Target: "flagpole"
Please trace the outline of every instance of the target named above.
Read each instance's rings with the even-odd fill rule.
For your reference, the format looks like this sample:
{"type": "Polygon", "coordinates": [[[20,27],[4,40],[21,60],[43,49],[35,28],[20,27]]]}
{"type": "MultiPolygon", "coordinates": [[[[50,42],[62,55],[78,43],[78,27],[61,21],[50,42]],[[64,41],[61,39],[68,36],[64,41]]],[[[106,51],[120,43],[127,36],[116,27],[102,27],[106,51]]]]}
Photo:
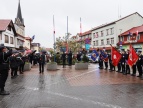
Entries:
{"type": "Polygon", "coordinates": [[[53,33],[54,45],[54,63],[55,61],[55,46],[56,48],[55,39],[55,26],[54,15],[53,16],[53,33]]]}
{"type": "Polygon", "coordinates": [[[68,34],[69,36],[68,31],[68,15],[67,17],[67,36],[66,40],[67,46],[67,53],[68,51],[68,34]]]}

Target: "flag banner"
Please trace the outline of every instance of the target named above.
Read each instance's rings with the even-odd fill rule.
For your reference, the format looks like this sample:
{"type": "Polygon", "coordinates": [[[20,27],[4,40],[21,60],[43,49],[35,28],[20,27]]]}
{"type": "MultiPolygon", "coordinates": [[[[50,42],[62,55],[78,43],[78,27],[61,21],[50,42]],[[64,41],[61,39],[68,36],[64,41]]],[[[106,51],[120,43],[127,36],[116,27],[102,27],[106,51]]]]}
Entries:
{"type": "Polygon", "coordinates": [[[107,58],[107,54],[104,54],[106,53],[102,50],[100,50],[100,53],[103,58],[103,59],[107,58]]]}
{"type": "Polygon", "coordinates": [[[132,65],[136,63],[138,59],[138,55],[137,55],[135,50],[132,46],[131,44],[130,46],[130,50],[128,59],[127,63],[131,66],[134,66],[132,65]]]}
{"type": "Polygon", "coordinates": [[[112,64],[115,66],[117,66],[120,60],[122,55],[112,46],[111,47],[111,54],[112,64]]]}
{"type": "Polygon", "coordinates": [[[35,39],[35,35],[33,35],[32,38],[33,41],[35,39]]]}
{"type": "Polygon", "coordinates": [[[94,61],[96,61],[96,60],[99,55],[97,51],[95,50],[93,50],[91,55],[91,59],[94,61]]]}
{"type": "Polygon", "coordinates": [[[85,44],[86,51],[87,50],[91,49],[90,48],[90,44],[85,44]]]}

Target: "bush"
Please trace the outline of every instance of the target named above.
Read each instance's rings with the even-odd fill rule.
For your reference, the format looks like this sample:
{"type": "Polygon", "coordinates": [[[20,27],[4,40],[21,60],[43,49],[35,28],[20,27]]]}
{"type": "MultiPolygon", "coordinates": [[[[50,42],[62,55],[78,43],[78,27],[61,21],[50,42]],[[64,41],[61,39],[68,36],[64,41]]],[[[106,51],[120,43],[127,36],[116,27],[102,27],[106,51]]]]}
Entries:
{"type": "Polygon", "coordinates": [[[84,63],[87,62],[89,62],[89,58],[84,54],[82,60],[84,63]]]}

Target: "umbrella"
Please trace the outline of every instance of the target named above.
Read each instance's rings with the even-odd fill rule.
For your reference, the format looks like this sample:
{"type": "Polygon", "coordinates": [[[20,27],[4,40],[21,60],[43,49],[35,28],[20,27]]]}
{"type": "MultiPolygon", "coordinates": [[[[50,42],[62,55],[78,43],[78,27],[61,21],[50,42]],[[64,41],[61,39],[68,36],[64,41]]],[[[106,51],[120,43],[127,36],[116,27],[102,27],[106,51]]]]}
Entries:
{"type": "Polygon", "coordinates": [[[26,50],[26,54],[28,54],[32,52],[31,50],[26,50]]]}

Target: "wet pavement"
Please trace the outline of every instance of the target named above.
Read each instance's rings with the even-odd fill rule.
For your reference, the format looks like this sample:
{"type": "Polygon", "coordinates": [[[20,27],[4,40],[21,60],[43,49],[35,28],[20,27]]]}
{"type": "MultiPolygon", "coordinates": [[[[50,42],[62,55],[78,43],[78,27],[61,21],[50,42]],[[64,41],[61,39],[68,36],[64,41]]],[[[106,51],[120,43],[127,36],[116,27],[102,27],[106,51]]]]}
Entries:
{"type": "Polygon", "coordinates": [[[6,84],[6,89],[10,91],[11,94],[7,96],[0,96],[0,108],[143,108],[143,80],[141,80],[137,77],[135,77],[128,75],[124,75],[120,73],[114,72],[110,72],[107,70],[99,70],[97,64],[90,64],[88,70],[75,70],[75,66],[66,66],[66,68],[62,68],[62,66],[58,66],[58,70],[56,71],[46,71],[46,68],[44,74],[39,74],[38,67],[34,66],[31,71],[24,72],[24,74],[20,75],[16,78],[15,79],[11,79],[10,74],[6,84]]]}

